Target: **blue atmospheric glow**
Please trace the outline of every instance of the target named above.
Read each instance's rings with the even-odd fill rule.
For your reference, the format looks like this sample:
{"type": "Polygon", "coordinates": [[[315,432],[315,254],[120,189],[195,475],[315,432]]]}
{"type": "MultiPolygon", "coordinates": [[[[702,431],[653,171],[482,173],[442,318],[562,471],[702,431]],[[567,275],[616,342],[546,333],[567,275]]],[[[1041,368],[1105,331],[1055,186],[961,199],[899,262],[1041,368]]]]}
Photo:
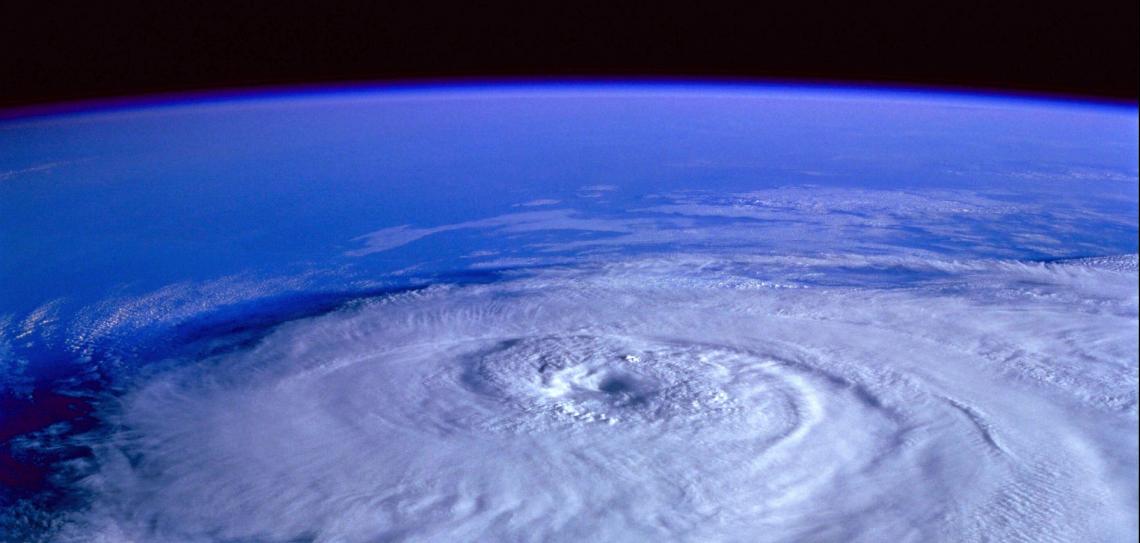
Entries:
{"type": "Polygon", "coordinates": [[[987,103],[998,106],[1035,104],[1043,106],[1115,110],[1127,113],[1136,111],[1136,103],[1095,97],[1002,90],[843,82],[814,82],[798,80],[704,79],[662,78],[633,79],[569,78],[525,79],[463,79],[329,83],[323,84],[205,90],[201,91],[92,99],[66,103],[35,105],[0,110],[0,120],[166,107],[187,107],[238,101],[259,101],[294,98],[365,97],[381,94],[388,96],[426,96],[457,93],[481,93],[500,94],[515,92],[533,93],[588,92],[592,91],[654,93],[692,92],[708,94],[746,94],[788,92],[804,95],[820,95],[824,98],[847,97],[870,97],[884,99],[916,99],[922,101],[969,101],[976,104],[987,103]]]}

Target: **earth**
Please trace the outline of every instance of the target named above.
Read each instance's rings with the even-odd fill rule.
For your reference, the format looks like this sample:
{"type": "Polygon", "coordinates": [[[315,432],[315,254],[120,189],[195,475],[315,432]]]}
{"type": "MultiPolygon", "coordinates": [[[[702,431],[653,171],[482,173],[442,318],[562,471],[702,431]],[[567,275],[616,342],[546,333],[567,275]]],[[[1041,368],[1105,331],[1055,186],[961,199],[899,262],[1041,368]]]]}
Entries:
{"type": "Polygon", "coordinates": [[[1125,541],[1138,531],[1138,118],[1136,106],[1006,96],[884,89],[671,83],[549,84],[353,88],[196,96],[7,116],[0,131],[0,541],[1125,541]]]}

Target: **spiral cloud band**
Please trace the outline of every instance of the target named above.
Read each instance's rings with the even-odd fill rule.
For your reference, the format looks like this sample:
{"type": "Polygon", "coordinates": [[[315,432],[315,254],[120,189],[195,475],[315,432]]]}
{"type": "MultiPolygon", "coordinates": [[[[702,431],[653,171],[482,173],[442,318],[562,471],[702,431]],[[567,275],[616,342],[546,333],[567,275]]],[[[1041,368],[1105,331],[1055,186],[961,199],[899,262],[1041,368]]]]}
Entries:
{"type": "Polygon", "coordinates": [[[106,409],[113,435],[95,445],[83,483],[92,503],[66,520],[61,540],[294,541],[642,541],[660,539],[687,541],[1110,541],[1126,539],[1137,530],[1137,277],[1135,257],[1044,264],[839,255],[815,258],[706,256],[633,257],[576,268],[553,267],[488,284],[445,286],[359,300],[335,312],[282,324],[256,345],[160,373],[106,409]],[[899,279],[888,287],[865,279],[886,273],[899,279]]]}

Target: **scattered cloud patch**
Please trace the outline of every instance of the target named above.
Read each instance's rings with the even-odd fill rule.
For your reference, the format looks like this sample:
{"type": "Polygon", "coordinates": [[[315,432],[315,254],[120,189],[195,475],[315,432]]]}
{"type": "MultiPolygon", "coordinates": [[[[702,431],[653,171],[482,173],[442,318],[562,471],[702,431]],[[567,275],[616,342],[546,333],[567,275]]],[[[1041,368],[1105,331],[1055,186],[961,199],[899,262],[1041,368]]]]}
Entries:
{"type": "Polygon", "coordinates": [[[585,218],[570,210],[551,210],[514,213],[477,220],[425,228],[417,228],[405,225],[381,229],[352,239],[362,244],[360,248],[345,252],[347,256],[359,257],[389,250],[435,234],[466,229],[487,229],[503,233],[516,233],[567,230],[618,233],[628,233],[644,220],[629,220],[598,218],[585,218]]]}
{"type": "Polygon", "coordinates": [[[63,161],[57,161],[40,164],[23,168],[0,171],[0,182],[8,181],[34,174],[41,174],[48,173],[55,169],[68,163],[63,161]]]}
{"type": "Polygon", "coordinates": [[[558,204],[562,201],[555,199],[537,199],[514,205],[517,207],[532,207],[549,206],[558,204]]]}

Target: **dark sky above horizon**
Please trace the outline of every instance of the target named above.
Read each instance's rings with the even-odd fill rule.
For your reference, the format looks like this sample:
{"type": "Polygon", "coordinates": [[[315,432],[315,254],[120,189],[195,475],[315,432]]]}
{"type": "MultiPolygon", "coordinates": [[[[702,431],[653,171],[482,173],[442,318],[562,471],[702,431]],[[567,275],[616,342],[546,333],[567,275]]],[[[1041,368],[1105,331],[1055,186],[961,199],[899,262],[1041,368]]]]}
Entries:
{"type": "Polygon", "coordinates": [[[705,4],[679,8],[663,4],[644,9],[618,2],[579,1],[485,4],[420,0],[361,3],[244,2],[179,4],[134,2],[54,4],[11,1],[0,10],[0,107],[166,92],[347,81],[511,77],[701,77],[863,82],[1035,92],[1136,102],[1138,81],[1138,2],[1112,0],[1060,3],[1000,2],[755,2],[746,5],[705,4]]]}

